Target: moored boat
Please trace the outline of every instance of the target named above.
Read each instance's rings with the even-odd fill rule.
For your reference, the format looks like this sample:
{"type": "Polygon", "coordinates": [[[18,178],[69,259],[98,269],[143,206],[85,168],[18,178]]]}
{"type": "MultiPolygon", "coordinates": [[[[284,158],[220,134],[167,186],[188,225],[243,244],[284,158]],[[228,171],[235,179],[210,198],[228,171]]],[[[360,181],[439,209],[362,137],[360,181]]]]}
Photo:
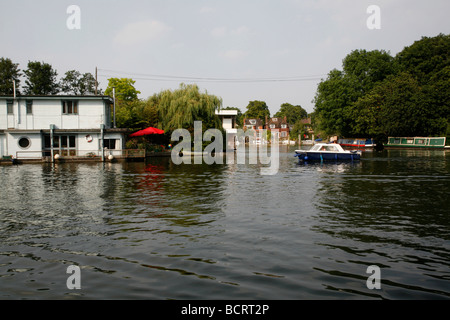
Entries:
{"type": "Polygon", "coordinates": [[[319,143],[314,145],[311,149],[307,150],[295,150],[295,157],[298,157],[299,161],[351,161],[360,160],[362,153],[360,150],[344,150],[341,145],[334,143],[319,143]]]}
{"type": "Polygon", "coordinates": [[[364,148],[374,148],[376,145],[373,139],[355,138],[345,139],[341,138],[343,139],[338,139],[338,144],[339,144],[344,147],[364,148]]]}
{"type": "Polygon", "coordinates": [[[450,148],[450,146],[446,146],[446,137],[388,137],[388,143],[384,146],[388,148],[390,147],[393,148],[425,148],[429,149],[442,148],[450,148]]]}

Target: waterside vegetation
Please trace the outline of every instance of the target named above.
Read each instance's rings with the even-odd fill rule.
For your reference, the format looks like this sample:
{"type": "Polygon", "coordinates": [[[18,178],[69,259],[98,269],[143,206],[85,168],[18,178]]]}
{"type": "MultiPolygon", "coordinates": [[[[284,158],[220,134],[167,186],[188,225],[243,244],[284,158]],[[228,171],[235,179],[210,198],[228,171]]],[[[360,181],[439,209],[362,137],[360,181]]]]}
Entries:
{"type": "Polygon", "coordinates": [[[342,70],[332,69],[327,78],[319,83],[315,98],[316,129],[326,135],[336,135],[344,137],[371,137],[386,143],[388,136],[450,136],[450,35],[439,34],[435,37],[424,37],[405,48],[394,57],[384,50],[354,50],[343,59],[342,70]]]}

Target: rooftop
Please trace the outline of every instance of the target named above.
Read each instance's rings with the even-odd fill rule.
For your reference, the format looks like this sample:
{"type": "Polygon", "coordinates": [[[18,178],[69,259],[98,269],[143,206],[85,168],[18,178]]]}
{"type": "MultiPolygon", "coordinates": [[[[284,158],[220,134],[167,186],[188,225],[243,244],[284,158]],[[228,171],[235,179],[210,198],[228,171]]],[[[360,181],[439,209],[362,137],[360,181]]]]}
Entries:
{"type": "Polygon", "coordinates": [[[0,99],[22,99],[45,100],[61,100],[65,99],[82,100],[109,100],[112,104],[113,100],[112,97],[103,95],[16,95],[16,98],[12,95],[0,95],[0,99]]]}

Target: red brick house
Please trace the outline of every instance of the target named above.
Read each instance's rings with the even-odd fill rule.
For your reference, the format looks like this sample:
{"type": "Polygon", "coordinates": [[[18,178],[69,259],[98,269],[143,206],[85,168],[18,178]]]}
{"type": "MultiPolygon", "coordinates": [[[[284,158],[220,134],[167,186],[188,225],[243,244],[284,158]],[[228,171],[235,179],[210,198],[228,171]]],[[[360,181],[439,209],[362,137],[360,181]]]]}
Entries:
{"type": "Polygon", "coordinates": [[[273,117],[266,121],[267,125],[267,129],[270,130],[272,135],[278,135],[278,139],[281,141],[282,140],[287,140],[289,139],[290,127],[287,121],[287,117],[273,117]]]}
{"type": "Polygon", "coordinates": [[[243,124],[244,127],[244,131],[250,130],[254,130],[255,132],[254,140],[256,144],[260,144],[263,140],[263,134],[262,130],[266,128],[262,120],[253,118],[254,119],[244,119],[243,124]]]}

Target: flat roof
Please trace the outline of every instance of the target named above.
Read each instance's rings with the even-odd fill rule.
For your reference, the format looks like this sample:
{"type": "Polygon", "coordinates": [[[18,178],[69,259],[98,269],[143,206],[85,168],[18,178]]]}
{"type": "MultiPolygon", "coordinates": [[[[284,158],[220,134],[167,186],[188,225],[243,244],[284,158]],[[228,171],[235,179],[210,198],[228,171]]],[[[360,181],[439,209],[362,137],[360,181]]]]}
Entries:
{"type": "Polygon", "coordinates": [[[216,110],[215,113],[217,115],[236,115],[237,117],[238,112],[237,110],[216,110]]]}
{"type": "MultiPolygon", "coordinates": [[[[113,103],[113,98],[109,96],[105,95],[16,95],[15,99],[22,99],[45,100],[49,100],[47,99],[54,100],[73,99],[76,100],[109,100],[113,103]]],[[[0,99],[14,99],[14,95],[0,95],[0,99]]]]}

